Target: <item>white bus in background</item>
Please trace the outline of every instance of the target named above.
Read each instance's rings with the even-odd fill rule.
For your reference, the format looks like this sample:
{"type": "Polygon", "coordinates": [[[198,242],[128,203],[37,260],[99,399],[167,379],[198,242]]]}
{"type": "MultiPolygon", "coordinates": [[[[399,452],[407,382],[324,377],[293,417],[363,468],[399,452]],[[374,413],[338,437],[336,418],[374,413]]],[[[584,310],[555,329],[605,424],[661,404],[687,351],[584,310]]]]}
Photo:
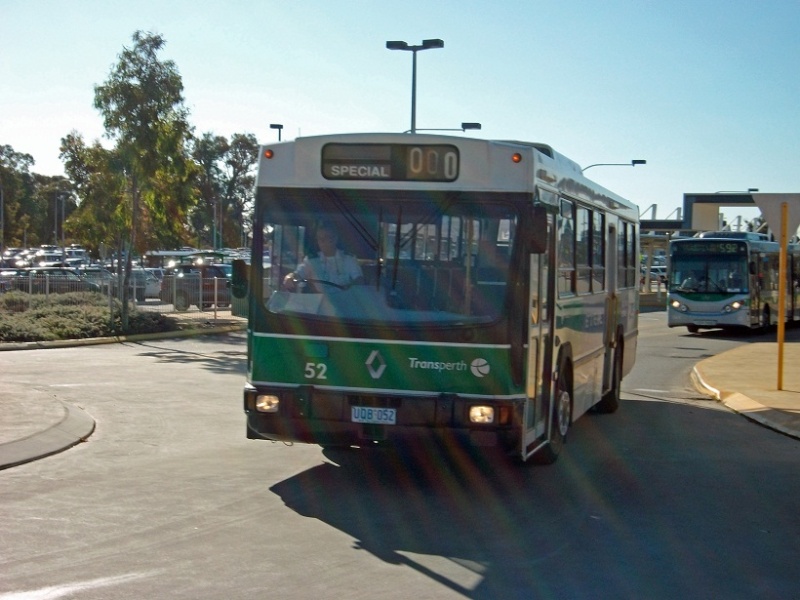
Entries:
{"type": "MultiPolygon", "coordinates": [[[[702,329],[762,329],[776,324],[778,319],[780,246],[766,235],[750,232],[719,231],[702,233],[695,237],[671,240],[669,248],[668,296],[668,327],[687,327],[689,332],[695,333],[702,329]]],[[[786,318],[788,322],[800,320],[800,247],[793,243],[789,247],[787,266],[788,285],[787,290],[786,318]]]]}

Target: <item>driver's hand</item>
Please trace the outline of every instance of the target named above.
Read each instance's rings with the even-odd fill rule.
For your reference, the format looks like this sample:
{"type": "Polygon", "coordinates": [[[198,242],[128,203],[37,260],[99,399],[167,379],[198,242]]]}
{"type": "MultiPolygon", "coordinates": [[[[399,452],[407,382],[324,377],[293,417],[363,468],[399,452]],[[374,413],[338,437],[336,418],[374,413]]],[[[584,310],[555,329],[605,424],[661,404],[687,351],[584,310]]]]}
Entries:
{"type": "Polygon", "coordinates": [[[297,281],[294,273],[290,273],[285,276],[283,282],[283,286],[288,290],[293,292],[296,288],[297,281]]]}

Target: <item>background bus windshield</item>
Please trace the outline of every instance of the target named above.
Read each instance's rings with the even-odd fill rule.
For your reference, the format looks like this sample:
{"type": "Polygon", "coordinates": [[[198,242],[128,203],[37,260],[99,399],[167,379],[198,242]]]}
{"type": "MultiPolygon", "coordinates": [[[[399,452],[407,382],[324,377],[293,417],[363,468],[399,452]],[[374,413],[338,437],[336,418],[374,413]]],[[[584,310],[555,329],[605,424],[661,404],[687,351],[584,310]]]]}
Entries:
{"type": "Polygon", "coordinates": [[[702,242],[692,242],[679,247],[672,253],[669,285],[671,291],[683,292],[722,293],[733,293],[746,292],[748,288],[748,276],[747,249],[745,245],[734,242],[708,243],[702,242]]]}

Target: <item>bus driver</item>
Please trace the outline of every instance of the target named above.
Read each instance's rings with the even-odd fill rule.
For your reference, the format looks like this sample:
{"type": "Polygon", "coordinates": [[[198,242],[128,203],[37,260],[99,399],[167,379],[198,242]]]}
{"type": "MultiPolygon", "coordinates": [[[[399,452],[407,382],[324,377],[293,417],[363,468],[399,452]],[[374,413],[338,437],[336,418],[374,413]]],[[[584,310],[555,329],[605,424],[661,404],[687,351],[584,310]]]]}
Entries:
{"type": "MultiPolygon", "coordinates": [[[[364,282],[362,270],[354,256],[345,253],[337,248],[338,236],[336,232],[330,224],[322,224],[317,228],[316,237],[319,253],[313,257],[306,256],[294,272],[287,274],[283,281],[284,287],[290,291],[296,291],[298,282],[305,280],[312,282],[327,282],[344,289],[364,282]]],[[[320,291],[326,287],[324,283],[314,286],[320,291]]]]}

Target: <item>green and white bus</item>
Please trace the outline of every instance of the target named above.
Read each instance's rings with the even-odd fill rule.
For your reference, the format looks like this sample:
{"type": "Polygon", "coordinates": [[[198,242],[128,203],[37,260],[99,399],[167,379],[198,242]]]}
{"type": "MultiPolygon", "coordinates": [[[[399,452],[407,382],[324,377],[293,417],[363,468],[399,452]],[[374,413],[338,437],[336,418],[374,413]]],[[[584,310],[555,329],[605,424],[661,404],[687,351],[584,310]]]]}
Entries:
{"type": "MultiPolygon", "coordinates": [[[[753,232],[703,232],[692,238],[679,238],[671,241],[669,247],[668,292],[668,327],[686,327],[690,333],[696,333],[702,329],[754,330],[767,328],[777,324],[779,316],[780,246],[766,235],[753,232]]],[[[800,321],[800,246],[789,243],[787,256],[786,322],[800,321]]]]}
{"type": "Polygon", "coordinates": [[[543,144],[415,134],[348,134],[304,138],[262,147],[257,178],[252,261],[234,264],[233,295],[248,296],[248,371],[244,394],[248,438],[311,443],[327,446],[419,445],[429,440],[497,448],[522,461],[552,463],[560,453],[570,424],[587,411],[614,412],[619,406],[621,380],[634,366],[638,327],[638,210],[636,206],[585,178],[577,164],[543,144]],[[335,231],[336,253],[317,255],[317,231],[335,231]],[[356,269],[358,277],[342,280],[342,272],[356,269]]]}

